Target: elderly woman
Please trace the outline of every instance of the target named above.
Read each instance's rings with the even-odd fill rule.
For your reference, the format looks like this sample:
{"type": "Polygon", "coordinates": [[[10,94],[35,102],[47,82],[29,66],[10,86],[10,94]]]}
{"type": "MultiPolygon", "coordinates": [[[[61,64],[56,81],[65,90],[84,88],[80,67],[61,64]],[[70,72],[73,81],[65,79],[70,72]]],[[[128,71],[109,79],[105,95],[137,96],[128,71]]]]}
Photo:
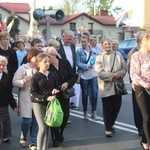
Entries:
{"type": "Polygon", "coordinates": [[[45,53],[49,56],[50,60],[50,66],[49,70],[53,72],[58,82],[58,87],[60,91],[56,96],[60,102],[62,109],[64,113],[64,117],[62,125],[60,127],[52,128],[51,129],[53,145],[53,147],[58,147],[59,143],[59,142],[63,142],[64,138],[63,137],[63,133],[64,129],[66,126],[69,116],[69,99],[66,99],[63,95],[63,91],[67,89],[67,88],[71,88],[75,84],[77,79],[77,75],[73,69],[72,68],[68,60],[64,60],[57,57],[57,52],[54,47],[46,47],[44,51],[44,53],[45,53]]]}
{"type": "Polygon", "coordinates": [[[31,78],[36,71],[37,66],[36,57],[40,52],[37,50],[33,49],[29,51],[27,55],[27,60],[28,62],[19,67],[14,76],[13,80],[13,84],[14,86],[19,88],[18,98],[19,98],[18,102],[19,106],[19,114],[22,118],[21,129],[20,144],[23,148],[24,147],[27,145],[27,136],[29,129],[30,131],[30,139],[31,145],[30,143],[29,148],[36,148],[36,141],[38,129],[37,121],[36,121],[32,108],[32,104],[30,100],[30,84],[31,78]]]}
{"type": "Polygon", "coordinates": [[[103,108],[103,115],[105,127],[105,131],[106,137],[111,137],[113,136],[112,132],[115,132],[115,128],[114,125],[121,106],[122,101],[122,97],[118,95],[116,95],[114,87],[114,81],[118,81],[118,82],[123,79],[126,73],[126,64],[123,58],[120,53],[116,51],[116,52],[112,50],[111,41],[109,38],[105,38],[101,40],[101,45],[103,49],[103,52],[96,57],[95,70],[97,73],[99,78],[98,79],[99,87],[101,95],[103,108]],[[113,56],[116,55],[115,57],[113,56]]]}

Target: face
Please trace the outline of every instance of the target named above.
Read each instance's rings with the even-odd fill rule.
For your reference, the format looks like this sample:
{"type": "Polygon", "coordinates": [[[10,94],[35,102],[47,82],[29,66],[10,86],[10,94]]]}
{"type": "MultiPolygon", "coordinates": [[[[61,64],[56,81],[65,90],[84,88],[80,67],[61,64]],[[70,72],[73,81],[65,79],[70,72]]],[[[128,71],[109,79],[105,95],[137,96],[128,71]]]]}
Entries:
{"type": "Polygon", "coordinates": [[[106,51],[110,51],[111,49],[111,41],[107,40],[103,41],[102,45],[101,45],[104,50],[106,51]]]}
{"type": "Polygon", "coordinates": [[[0,72],[1,74],[4,70],[6,66],[6,62],[4,61],[0,61],[0,72]]]}
{"type": "Polygon", "coordinates": [[[90,43],[92,46],[96,46],[97,44],[97,38],[93,38],[90,43]]]}
{"type": "Polygon", "coordinates": [[[21,35],[16,35],[15,38],[16,41],[19,41],[21,39],[21,35]]]}
{"type": "Polygon", "coordinates": [[[48,56],[51,64],[53,64],[53,63],[56,59],[56,55],[54,54],[49,53],[48,56]]]}
{"type": "Polygon", "coordinates": [[[37,61],[36,56],[35,56],[31,58],[30,64],[31,64],[33,68],[36,68],[37,66],[37,61]]]}
{"type": "Polygon", "coordinates": [[[89,44],[89,42],[87,38],[81,38],[81,41],[82,45],[84,48],[88,46],[89,44]]]}
{"type": "Polygon", "coordinates": [[[3,37],[0,39],[0,43],[3,47],[7,47],[9,43],[9,36],[5,36],[7,37],[3,37]]]}
{"type": "Polygon", "coordinates": [[[24,44],[20,44],[19,50],[20,49],[21,50],[25,50],[25,48],[24,44]]]}
{"type": "Polygon", "coordinates": [[[55,45],[54,48],[56,49],[57,53],[60,47],[60,45],[55,45]]]}
{"type": "Polygon", "coordinates": [[[112,49],[116,51],[117,51],[119,46],[118,43],[113,41],[112,44],[112,49]]]}
{"type": "Polygon", "coordinates": [[[77,35],[73,37],[72,43],[76,44],[77,43],[77,39],[78,39],[77,35]]]}
{"type": "Polygon", "coordinates": [[[39,64],[39,66],[40,70],[45,71],[49,69],[50,63],[49,57],[45,57],[39,64]]]}
{"type": "Polygon", "coordinates": [[[73,35],[69,34],[67,35],[63,35],[63,39],[62,37],[64,43],[67,45],[70,45],[73,39],[73,35]]]}
{"type": "Polygon", "coordinates": [[[37,43],[32,47],[39,51],[42,51],[42,43],[37,43]]]}

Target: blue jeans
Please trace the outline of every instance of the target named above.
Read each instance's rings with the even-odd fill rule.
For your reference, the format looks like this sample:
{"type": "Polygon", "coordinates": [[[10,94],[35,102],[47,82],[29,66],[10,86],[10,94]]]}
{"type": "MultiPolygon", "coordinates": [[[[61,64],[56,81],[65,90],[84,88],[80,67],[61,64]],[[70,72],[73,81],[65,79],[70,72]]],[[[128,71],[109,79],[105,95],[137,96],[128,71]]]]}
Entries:
{"type": "Polygon", "coordinates": [[[94,77],[94,78],[87,80],[81,78],[80,83],[82,91],[82,100],[83,110],[84,112],[87,111],[88,97],[89,95],[90,99],[92,108],[92,111],[96,111],[97,104],[98,92],[98,84],[97,77],[94,77]]]}
{"type": "Polygon", "coordinates": [[[46,110],[46,106],[43,105],[39,103],[33,103],[33,109],[35,116],[36,117],[39,128],[37,138],[37,150],[46,150],[48,149],[49,135],[50,127],[45,124],[44,121],[45,114],[46,110]]]}
{"type": "Polygon", "coordinates": [[[26,138],[29,129],[30,127],[30,140],[32,144],[33,142],[36,143],[37,136],[38,130],[38,125],[34,114],[32,111],[32,118],[25,118],[23,117],[21,128],[21,130],[23,134],[23,136],[25,136],[26,138]]]}

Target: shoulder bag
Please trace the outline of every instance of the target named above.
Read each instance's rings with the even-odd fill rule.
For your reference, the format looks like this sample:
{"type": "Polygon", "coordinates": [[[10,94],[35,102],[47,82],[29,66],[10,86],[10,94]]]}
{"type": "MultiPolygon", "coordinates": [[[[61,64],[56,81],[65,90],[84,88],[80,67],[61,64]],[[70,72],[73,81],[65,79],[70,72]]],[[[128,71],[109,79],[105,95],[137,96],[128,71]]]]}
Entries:
{"type": "MultiPolygon", "coordinates": [[[[119,96],[128,94],[123,80],[122,80],[119,82],[114,81],[114,83],[115,95],[119,95],[119,96]]],[[[116,51],[114,54],[113,66],[112,64],[111,73],[114,67],[114,64],[116,55],[116,51]]]]}
{"type": "MultiPolygon", "coordinates": [[[[78,73],[78,77],[76,83],[79,84],[80,84],[81,74],[78,73]]],[[[92,53],[90,49],[90,53],[88,58],[85,64],[87,64],[89,60],[92,53]]]]}

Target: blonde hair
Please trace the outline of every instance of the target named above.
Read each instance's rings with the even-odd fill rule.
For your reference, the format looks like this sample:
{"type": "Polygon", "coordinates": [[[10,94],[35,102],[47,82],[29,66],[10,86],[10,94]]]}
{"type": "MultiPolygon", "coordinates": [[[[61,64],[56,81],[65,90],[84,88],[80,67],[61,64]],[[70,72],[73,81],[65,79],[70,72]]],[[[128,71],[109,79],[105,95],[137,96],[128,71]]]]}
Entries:
{"type": "Polygon", "coordinates": [[[143,58],[146,59],[147,58],[147,54],[150,53],[150,50],[147,48],[150,47],[149,44],[150,46],[150,31],[148,32],[147,33],[147,34],[143,37],[140,50],[141,53],[143,58]]]}
{"type": "Polygon", "coordinates": [[[48,55],[49,54],[51,54],[57,56],[57,52],[55,48],[52,46],[48,47],[45,47],[44,52],[44,53],[48,55]]]}
{"type": "Polygon", "coordinates": [[[53,39],[50,39],[48,43],[48,46],[59,47],[60,45],[60,44],[57,40],[53,39]]]}
{"type": "Polygon", "coordinates": [[[37,63],[40,63],[44,58],[48,57],[48,55],[44,53],[39,53],[37,56],[37,63]]]}

